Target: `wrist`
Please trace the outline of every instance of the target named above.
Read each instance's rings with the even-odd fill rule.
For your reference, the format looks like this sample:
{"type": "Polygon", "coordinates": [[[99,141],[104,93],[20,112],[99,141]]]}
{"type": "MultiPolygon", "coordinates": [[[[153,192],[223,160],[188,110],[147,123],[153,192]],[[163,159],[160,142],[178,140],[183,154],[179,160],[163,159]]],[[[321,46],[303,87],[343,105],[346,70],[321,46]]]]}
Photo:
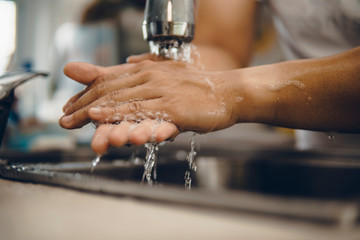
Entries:
{"type": "Polygon", "coordinates": [[[234,79],[234,87],[232,91],[234,100],[233,104],[236,115],[237,123],[246,122],[261,123],[272,124],[276,117],[276,109],[278,98],[275,91],[271,91],[271,84],[277,80],[280,77],[277,65],[273,64],[274,65],[266,65],[235,70],[233,72],[237,75],[234,79]]]}

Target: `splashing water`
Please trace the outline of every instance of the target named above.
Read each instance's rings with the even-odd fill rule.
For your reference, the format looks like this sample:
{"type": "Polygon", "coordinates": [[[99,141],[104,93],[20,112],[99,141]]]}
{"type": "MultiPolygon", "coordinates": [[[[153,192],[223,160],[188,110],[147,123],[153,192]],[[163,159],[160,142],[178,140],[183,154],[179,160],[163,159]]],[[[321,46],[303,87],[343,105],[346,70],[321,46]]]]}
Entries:
{"type": "Polygon", "coordinates": [[[98,163],[99,163],[102,156],[103,155],[97,155],[97,157],[96,158],[92,160],[91,164],[91,168],[90,173],[93,173],[94,170],[98,163]]]}
{"type": "MultiPolygon", "coordinates": [[[[194,60],[196,60],[196,64],[200,66],[200,55],[195,46],[189,43],[180,43],[176,41],[158,42],[149,41],[150,52],[158,56],[163,56],[167,58],[179,61],[190,63],[194,63],[194,60]],[[196,57],[193,59],[191,55],[192,51],[196,57]]],[[[148,143],[146,147],[147,151],[145,166],[145,170],[143,176],[143,182],[146,176],[148,183],[151,183],[151,171],[154,166],[154,177],[156,180],[156,157],[158,149],[158,146],[152,143],[148,143]],[[152,151],[153,153],[155,148],[154,160],[152,158],[152,151]]],[[[189,169],[185,173],[185,189],[191,190],[191,182],[192,184],[191,171],[196,172],[197,166],[195,160],[196,153],[195,150],[195,139],[196,133],[193,134],[191,141],[191,147],[190,151],[187,156],[187,160],[189,165],[189,169]]],[[[209,79],[205,79],[213,91],[215,91],[213,83],[209,79]]],[[[204,66],[201,67],[204,68],[204,66]]]]}
{"type": "Polygon", "coordinates": [[[191,57],[191,44],[187,43],[182,43],[176,40],[170,40],[168,41],[160,42],[156,42],[150,41],[149,44],[151,54],[153,54],[157,56],[163,56],[169,59],[180,61],[184,62],[193,63],[193,61],[191,57]]]}
{"type": "Polygon", "coordinates": [[[333,132],[326,132],[327,136],[328,136],[328,140],[331,141],[333,141],[335,138],[335,136],[333,132]]]}
{"type": "Polygon", "coordinates": [[[153,180],[156,181],[157,177],[156,165],[157,163],[157,157],[159,148],[157,143],[146,143],[145,146],[146,150],[147,150],[145,159],[144,168],[144,172],[142,178],[142,182],[144,182],[146,178],[146,180],[149,185],[151,185],[153,184],[153,180]]]}
{"type": "Polygon", "coordinates": [[[195,171],[195,173],[197,169],[197,165],[195,161],[195,157],[197,153],[195,150],[195,141],[196,133],[194,133],[191,139],[190,147],[191,145],[190,151],[187,156],[187,160],[189,164],[189,169],[195,171]]]}
{"type": "MultiPolygon", "coordinates": [[[[137,124],[146,119],[153,119],[155,116],[157,124],[152,129],[153,136],[152,136],[151,142],[145,144],[146,152],[144,167],[144,171],[142,177],[142,183],[146,182],[151,186],[157,179],[157,172],[156,167],[159,148],[159,144],[154,142],[155,136],[155,130],[161,121],[168,121],[168,114],[161,112],[154,113],[150,112],[145,112],[141,110],[134,115],[126,115],[124,116],[120,113],[114,113],[114,115],[106,119],[104,123],[120,124],[122,122],[127,121],[134,122],[134,125],[130,128],[135,128],[137,124]]],[[[166,42],[149,42],[150,52],[158,56],[163,56],[167,58],[193,64],[195,60],[197,65],[204,68],[200,60],[200,53],[197,51],[195,46],[189,43],[183,43],[176,41],[168,41],[166,42]],[[193,59],[191,53],[195,54],[193,59]]],[[[185,189],[191,190],[191,182],[192,184],[191,172],[197,172],[197,166],[195,160],[196,153],[195,150],[195,139],[196,133],[193,134],[191,141],[191,147],[186,159],[189,165],[189,169],[185,173],[185,189]]],[[[115,107],[134,101],[139,101],[143,99],[132,99],[126,102],[109,101],[108,103],[104,103],[97,107],[115,107]]],[[[101,155],[99,155],[91,162],[91,174],[100,161],[101,155]]],[[[210,80],[206,80],[214,92],[215,90],[213,84],[210,80]]],[[[96,128],[102,123],[92,122],[96,128]]],[[[119,78],[126,77],[130,75],[120,75],[119,78]]]]}
{"type": "Polygon", "coordinates": [[[192,180],[190,171],[187,170],[185,173],[185,178],[184,176],[185,184],[185,189],[187,190],[191,190],[191,186],[192,180]]]}
{"type": "Polygon", "coordinates": [[[191,141],[190,146],[191,144],[190,152],[188,153],[186,158],[188,162],[188,169],[185,173],[185,178],[184,176],[185,184],[185,189],[190,190],[191,190],[191,185],[192,181],[191,174],[192,171],[195,172],[197,171],[197,165],[195,159],[195,157],[197,153],[195,150],[195,141],[196,133],[194,133],[191,139],[191,141]]]}

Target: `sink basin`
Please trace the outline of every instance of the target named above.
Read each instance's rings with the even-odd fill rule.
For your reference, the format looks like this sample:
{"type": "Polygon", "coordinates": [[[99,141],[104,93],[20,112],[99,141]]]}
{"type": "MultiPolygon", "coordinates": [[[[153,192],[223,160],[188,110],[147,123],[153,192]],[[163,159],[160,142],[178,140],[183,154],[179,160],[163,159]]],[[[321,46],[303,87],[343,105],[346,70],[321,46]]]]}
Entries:
{"type": "Polygon", "coordinates": [[[80,149],[75,152],[65,152],[59,151],[31,153],[1,153],[0,177],[9,179],[68,187],[83,191],[120,196],[131,196],[137,198],[220,209],[245,212],[321,222],[341,224],[357,224],[359,219],[360,179],[360,160],[359,156],[328,155],[323,153],[309,152],[300,152],[292,150],[255,150],[223,151],[219,149],[202,149],[197,156],[198,171],[191,173],[192,181],[191,192],[184,189],[184,175],[188,167],[185,150],[165,146],[160,148],[157,169],[157,182],[151,186],[141,181],[144,169],[144,148],[128,148],[114,149],[104,156],[91,175],[91,160],[95,157],[89,149],[80,149]]]}

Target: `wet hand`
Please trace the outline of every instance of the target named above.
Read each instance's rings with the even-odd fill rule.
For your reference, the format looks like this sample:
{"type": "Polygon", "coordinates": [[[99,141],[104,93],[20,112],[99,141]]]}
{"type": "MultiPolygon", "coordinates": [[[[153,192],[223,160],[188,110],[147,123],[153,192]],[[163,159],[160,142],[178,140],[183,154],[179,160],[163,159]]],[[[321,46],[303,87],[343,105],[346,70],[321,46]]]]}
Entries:
{"type": "Polygon", "coordinates": [[[179,132],[176,126],[168,122],[157,122],[153,120],[147,119],[140,123],[136,123],[128,122],[124,121],[119,124],[102,124],[97,128],[92,140],[91,146],[94,151],[98,154],[104,154],[110,146],[120,147],[128,143],[138,145],[142,145],[148,142],[162,142],[174,138],[179,132]]]}
{"type": "Polygon", "coordinates": [[[77,65],[67,66],[66,75],[79,78],[80,72],[89,69],[96,69],[99,78],[94,78],[95,73],[86,79],[90,81],[77,80],[89,84],[87,88],[72,98],[64,107],[65,114],[60,120],[60,125],[65,128],[75,128],[80,127],[92,120],[101,123],[109,123],[100,126],[94,136],[92,146],[96,152],[101,152],[109,145],[119,146],[129,142],[135,144],[142,144],[153,139],[158,142],[175,136],[181,131],[207,132],[221,129],[230,126],[236,122],[233,113],[231,96],[226,93],[227,84],[225,84],[224,75],[217,72],[206,72],[190,64],[171,61],[157,62],[143,61],[138,63],[120,65],[109,69],[91,65],[77,65]]]}

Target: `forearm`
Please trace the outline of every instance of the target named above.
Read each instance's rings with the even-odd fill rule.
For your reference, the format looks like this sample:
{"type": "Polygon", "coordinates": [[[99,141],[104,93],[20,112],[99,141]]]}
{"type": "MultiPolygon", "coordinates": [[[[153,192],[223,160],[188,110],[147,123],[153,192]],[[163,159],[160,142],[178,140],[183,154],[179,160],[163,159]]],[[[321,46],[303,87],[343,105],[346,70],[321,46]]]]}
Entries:
{"type": "Polygon", "coordinates": [[[243,79],[240,87],[245,88],[246,90],[248,101],[244,98],[246,114],[244,115],[243,110],[244,104],[238,104],[237,110],[239,122],[258,122],[293,128],[297,128],[324,131],[360,132],[360,46],[350,51],[337,55],[324,58],[292,61],[269,65],[238,70],[239,77],[243,79]]]}
{"type": "Polygon", "coordinates": [[[197,16],[195,38],[193,42],[198,48],[193,55],[196,59],[200,54],[200,61],[202,66],[207,70],[227,70],[245,67],[249,64],[252,51],[252,47],[254,35],[256,8],[256,1],[252,0],[243,1],[235,0],[229,0],[225,5],[222,1],[214,0],[198,0],[198,11],[197,16]]]}
{"type": "Polygon", "coordinates": [[[251,51],[248,50],[243,52],[240,56],[232,54],[232,53],[220,47],[213,46],[209,46],[202,44],[198,44],[200,45],[196,45],[195,51],[192,52],[192,58],[194,59],[194,63],[205,69],[210,71],[215,70],[219,71],[222,70],[228,70],[246,67],[250,60],[251,51]]]}

